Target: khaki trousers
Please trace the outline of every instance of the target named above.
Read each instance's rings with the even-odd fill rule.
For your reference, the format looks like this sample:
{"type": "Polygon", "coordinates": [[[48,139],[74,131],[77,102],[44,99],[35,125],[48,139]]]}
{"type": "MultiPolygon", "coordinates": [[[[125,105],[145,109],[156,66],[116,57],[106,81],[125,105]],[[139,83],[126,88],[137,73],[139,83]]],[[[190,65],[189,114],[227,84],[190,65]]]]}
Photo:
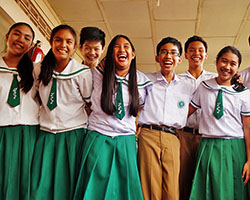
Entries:
{"type": "Polygon", "coordinates": [[[191,133],[178,130],[181,147],[180,150],[180,158],[181,162],[180,167],[180,200],[188,200],[190,195],[192,185],[192,181],[194,176],[196,163],[196,154],[201,137],[201,135],[199,135],[191,133]]]}
{"type": "Polygon", "coordinates": [[[170,133],[144,128],[142,128],[140,133],[138,137],[138,162],[140,175],[143,194],[145,200],[179,200],[179,180],[180,158],[180,143],[178,138],[174,135],[170,133]]]}

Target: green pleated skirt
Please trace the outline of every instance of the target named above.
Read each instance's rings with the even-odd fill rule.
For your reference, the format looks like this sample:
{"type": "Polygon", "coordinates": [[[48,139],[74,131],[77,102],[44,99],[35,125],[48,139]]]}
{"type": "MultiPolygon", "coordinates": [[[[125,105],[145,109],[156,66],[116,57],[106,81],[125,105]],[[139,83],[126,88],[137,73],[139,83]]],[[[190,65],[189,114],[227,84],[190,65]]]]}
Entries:
{"type": "Polygon", "coordinates": [[[202,138],[199,146],[196,170],[194,177],[190,199],[194,200],[250,200],[250,186],[249,182],[244,186],[242,177],[242,173],[243,167],[246,161],[246,155],[245,144],[244,139],[234,139],[202,138]]]}
{"type": "Polygon", "coordinates": [[[136,146],[135,137],[134,135],[112,137],[106,136],[94,131],[88,130],[82,150],[81,166],[79,176],[77,182],[74,200],[100,200],[104,199],[111,200],[138,200],[143,199],[140,181],[137,164],[136,146]]]}
{"type": "Polygon", "coordinates": [[[31,191],[31,199],[36,200],[69,200],[73,198],[73,195],[76,181],[79,163],[78,164],[79,158],[78,159],[80,147],[82,146],[86,133],[86,129],[82,128],[73,130],[59,133],[55,134],[41,130],[38,137],[35,148],[32,164],[31,191]]]}
{"type": "Polygon", "coordinates": [[[10,126],[0,127],[0,200],[29,200],[30,186],[31,165],[32,159],[35,143],[39,129],[39,125],[19,125],[15,126],[10,126]]]}

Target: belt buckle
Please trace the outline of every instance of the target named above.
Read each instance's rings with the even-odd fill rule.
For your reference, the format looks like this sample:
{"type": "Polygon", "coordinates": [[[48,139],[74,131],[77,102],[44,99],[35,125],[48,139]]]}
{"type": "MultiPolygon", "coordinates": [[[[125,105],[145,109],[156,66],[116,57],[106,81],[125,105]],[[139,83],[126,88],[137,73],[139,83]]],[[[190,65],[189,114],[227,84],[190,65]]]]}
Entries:
{"type": "Polygon", "coordinates": [[[197,129],[193,128],[193,131],[192,131],[194,135],[198,134],[196,133],[197,129]]]}
{"type": "Polygon", "coordinates": [[[173,134],[177,134],[175,132],[175,128],[171,126],[172,127],[167,127],[164,129],[168,132],[172,133],[173,134]]]}

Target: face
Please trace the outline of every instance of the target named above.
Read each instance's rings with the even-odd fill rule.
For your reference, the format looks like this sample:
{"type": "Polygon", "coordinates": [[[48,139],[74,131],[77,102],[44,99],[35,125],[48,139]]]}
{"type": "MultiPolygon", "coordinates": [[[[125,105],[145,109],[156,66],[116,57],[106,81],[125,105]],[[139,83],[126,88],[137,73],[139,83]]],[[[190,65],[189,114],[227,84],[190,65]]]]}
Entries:
{"type": "Polygon", "coordinates": [[[159,63],[161,68],[161,72],[163,75],[167,75],[167,74],[175,72],[174,71],[174,70],[179,63],[181,63],[181,57],[179,56],[179,52],[178,47],[171,43],[167,43],[160,47],[159,55],[155,58],[157,63],[159,63]]]}
{"type": "Polygon", "coordinates": [[[29,27],[28,27],[24,25],[20,25],[12,29],[9,34],[6,35],[7,43],[7,53],[10,53],[16,56],[21,56],[27,52],[30,48],[32,44],[33,39],[33,35],[32,32],[29,27]]]}
{"type": "Polygon", "coordinates": [[[124,74],[124,76],[128,73],[132,59],[136,58],[135,57],[135,53],[132,48],[131,43],[130,45],[129,41],[122,37],[120,37],[116,42],[116,43],[114,46],[114,58],[116,65],[116,72],[119,76],[119,74],[123,76],[124,74]]]}
{"type": "Polygon", "coordinates": [[[237,71],[239,66],[239,60],[238,56],[231,52],[227,52],[221,56],[216,64],[218,74],[217,81],[220,85],[231,85],[231,80],[233,76],[237,71]]]}
{"type": "Polygon", "coordinates": [[[54,36],[52,40],[51,47],[54,55],[57,62],[66,61],[67,63],[74,52],[76,47],[75,40],[74,36],[73,35],[69,30],[65,29],[58,31],[54,36]]]}
{"type": "Polygon", "coordinates": [[[88,41],[86,40],[82,46],[81,45],[80,50],[83,56],[84,60],[84,64],[88,65],[89,66],[93,66],[91,65],[96,64],[98,63],[100,58],[102,54],[104,49],[101,44],[101,41],[88,41]]]}
{"type": "Polygon", "coordinates": [[[207,59],[207,55],[205,47],[202,42],[198,41],[195,41],[190,43],[185,54],[185,58],[188,60],[190,68],[191,67],[196,67],[203,66],[204,61],[207,59]]]}

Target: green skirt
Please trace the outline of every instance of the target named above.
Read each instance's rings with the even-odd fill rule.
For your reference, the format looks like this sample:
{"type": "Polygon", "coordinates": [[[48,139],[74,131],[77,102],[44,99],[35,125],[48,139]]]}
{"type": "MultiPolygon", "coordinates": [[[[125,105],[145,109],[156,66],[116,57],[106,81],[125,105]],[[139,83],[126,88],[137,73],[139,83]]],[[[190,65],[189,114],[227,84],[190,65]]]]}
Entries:
{"type": "Polygon", "coordinates": [[[39,125],[19,125],[15,126],[10,126],[0,127],[0,200],[14,200],[18,199],[23,200],[29,200],[30,186],[31,166],[32,158],[34,150],[35,143],[39,129],[39,125]]]}
{"type": "Polygon", "coordinates": [[[134,135],[112,137],[106,136],[94,131],[88,130],[82,150],[81,167],[74,196],[74,200],[80,200],[84,199],[89,200],[100,200],[104,199],[111,200],[138,200],[143,199],[140,181],[137,164],[136,146],[135,137],[134,135]]]}
{"type": "Polygon", "coordinates": [[[55,134],[44,131],[40,131],[36,144],[32,164],[31,191],[31,199],[38,200],[68,200],[72,199],[74,191],[77,175],[78,167],[79,165],[78,160],[79,160],[78,156],[81,145],[82,146],[86,133],[86,129],[82,128],[55,134]]]}
{"type": "Polygon", "coordinates": [[[246,155],[245,144],[244,139],[234,139],[202,138],[199,146],[196,170],[194,177],[190,199],[192,200],[196,199],[213,200],[250,200],[250,186],[249,182],[244,186],[242,177],[242,173],[243,167],[246,161],[246,155]]]}

